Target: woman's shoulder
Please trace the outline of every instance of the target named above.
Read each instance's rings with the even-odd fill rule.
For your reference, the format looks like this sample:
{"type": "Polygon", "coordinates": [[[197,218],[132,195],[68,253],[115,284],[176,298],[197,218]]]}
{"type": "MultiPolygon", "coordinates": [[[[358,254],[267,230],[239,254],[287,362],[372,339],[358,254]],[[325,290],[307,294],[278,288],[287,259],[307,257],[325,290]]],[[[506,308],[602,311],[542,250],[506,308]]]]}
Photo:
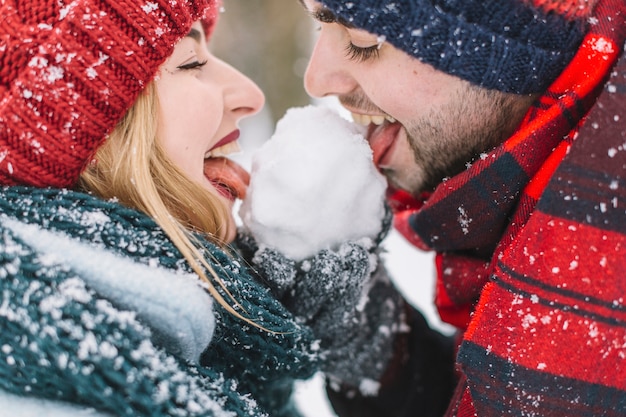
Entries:
{"type": "Polygon", "coordinates": [[[93,244],[111,238],[112,234],[101,233],[105,223],[123,224],[110,219],[116,207],[99,211],[88,206],[99,206],[90,196],[83,197],[87,204],[73,204],[80,199],[74,192],[13,189],[0,189],[0,292],[2,299],[0,306],[0,345],[4,359],[0,363],[0,389],[19,397],[28,389],[31,398],[56,398],[62,402],[82,404],[111,411],[114,415],[163,416],[184,413],[188,415],[215,415],[211,412],[225,407],[240,415],[255,415],[234,387],[217,370],[192,366],[211,340],[213,315],[211,299],[192,277],[145,263],[138,263],[107,249],[107,244],[93,244]],[[177,392],[186,392],[190,399],[182,403],[200,403],[198,410],[183,410],[177,392]],[[92,230],[84,235],[77,231],[76,223],[92,230]],[[80,222],[86,216],[96,217],[98,221],[80,222]],[[94,241],[85,242],[86,235],[94,241]]]}
{"type": "Polygon", "coordinates": [[[111,202],[104,202],[87,195],[59,190],[17,189],[2,189],[0,200],[5,205],[9,199],[13,202],[10,210],[3,210],[0,216],[0,243],[4,248],[0,256],[12,263],[3,265],[0,261],[0,271],[5,267],[7,276],[16,282],[29,281],[28,273],[36,274],[51,293],[61,291],[68,273],[97,296],[107,300],[118,308],[131,312],[152,330],[152,337],[171,352],[195,363],[210,341],[215,327],[211,296],[198,285],[196,276],[176,270],[160,267],[162,255],[159,251],[167,245],[164,239],[153,239],[159,231],[146,222],[147,227],[138,226],[138,222],[131,223],[140,213],[130,212],[111,202]],[[156,246],[150,251],[149,245],[156,246]]]}
{"type": "MultiPolygon", "coordinates": [[[[200,369],[153,343],[153,331],[149,330],[136,312],[120,308],[85,284],[80,273],[54,261],[51,256],[33,252],[18,239],[13,239],[12,229],[2,229],[0,235],[3,250],[0,254],[0,289],[3,299],[0,309],[0,343],[3,359],[0,363],[0,389],[22,406],[19,410],[32,412],[26,415],[55,415],[52,411],[62,411],[62,415],[71,415],[68,411],[77,410],[72,404],[104,410],[114,415],[155,416],[190,415],[197,416],[221,415],[214,411],[226,409],[237,415],[256,415],[248,403],[236,390],[236,386],[211,369],[200,369]],[[44,398],[55,399],[60,402],[37,401],[44,398]],[[28,403],[20,397],[28,396],[28,403]]],[[[5,397],[0,396],[0,402],[6,407],[5,397]]],[[[185,330],[180,320],[178,330],[185,330]]]]}
{"type": "MultiPolygon", "coordinates": [[[[295,374],[288,364],[299,363],[297,374],[309,374],[315,362],[314,342],[310,329],[304,327],[275,299],[264,285],[254,278],[248,265],[234,251],[227,251],[199,237],[206,258],[220,278],[221,285],[215,285],[225,298],[235,300],[234,305],[239,312],[266,330],[247,325],[226,311],[217,303],[212,303],[205,291],[198,291],[198,282],[187,263],[161,229],[146,215],[124,207],[113,201],[104,201],[87,194],[65,190],[8,187],[0,189],[0,229],[26,244],[41,259],[56,260],[61,265],[79,273],[81,280],[102,295],[133,311],[147,311],[157,319],[150,326],[165,338],[160,343],[167,342],[168,329],[180,329],[185,326],[192,337],[187,344],[184,338],[172,339],[169,348],[195,360],[215,329],[217,336],[208,356],[232,357],[240,347],[248,369],[265,365],[268,369],[257,369],[258,374],[280,374],[274,364],[278,362],[285,365],[284,375],[295,374]],[[261,342],[272,348],[275,356],[260,353],[259,358],[245,350],[261,342]],[[154,309],[170,305],[160,313],[154,309]],[[213,329],[211,321],[214,317],[216,321],[213,329]]],[[[214,357],[208,362],[214,365],[220,360],[214,357]]],[[[40,269],[50,273],[50,267],[40,269]]]]}

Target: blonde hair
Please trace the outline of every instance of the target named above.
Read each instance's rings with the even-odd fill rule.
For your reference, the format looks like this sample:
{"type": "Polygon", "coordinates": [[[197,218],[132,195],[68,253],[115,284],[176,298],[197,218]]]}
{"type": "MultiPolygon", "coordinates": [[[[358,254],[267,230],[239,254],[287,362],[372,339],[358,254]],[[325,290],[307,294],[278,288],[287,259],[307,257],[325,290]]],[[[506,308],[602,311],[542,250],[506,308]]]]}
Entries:
{"type": "Polygon", "coordinates": [[[117,199],[121,204],[141,211],[152,217],[168,236],[206,286],[216,301],[232,314],[251,324],[257,325],[235,311],[215,288],[213,281],[217,282],[235,303],[240,306],[229,293],[220,277],[202,254],[201,244],[193,233],[200,234],[224,249],[224,240],[230,231],[229,209],[219,197],[188,178],[167,156],[157,139],[158,111],[159,106],[156,88],[150,83],[96,153],[93,162],[82,172],[78,186],[86,191],[105,199],[117,199]],[[208,278],[206,271],[212,276],[213,280],[208,278]]]}

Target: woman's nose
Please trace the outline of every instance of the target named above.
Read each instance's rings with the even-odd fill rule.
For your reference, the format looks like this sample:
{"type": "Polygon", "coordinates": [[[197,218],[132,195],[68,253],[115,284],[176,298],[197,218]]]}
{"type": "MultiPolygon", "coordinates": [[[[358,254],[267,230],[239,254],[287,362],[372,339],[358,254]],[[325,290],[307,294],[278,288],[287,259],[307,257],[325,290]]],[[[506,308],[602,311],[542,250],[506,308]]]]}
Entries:
{"type": "Polygon", "coordinates": [[[356,83],[350,72],[350,66],[344,50],[337,40],[333,40],[331,36],[325,36],[323,28],[317,40],[309,61],[304,78],[304,85],[305,89],[309,95],[319,98],[334,95],[340,95],[348,93],[355,89],[356,83]]]}
{"type": "Polygon", "coordinates": [[[232,112],[236,113],[240,117],[252,116],[261,110],[265,102],[265,97],[261,89],[249,78],[238,70],[228,64],[222,62],[228,75],[230,87],[226,89],[225,96],[226,104],[232,112]]]}

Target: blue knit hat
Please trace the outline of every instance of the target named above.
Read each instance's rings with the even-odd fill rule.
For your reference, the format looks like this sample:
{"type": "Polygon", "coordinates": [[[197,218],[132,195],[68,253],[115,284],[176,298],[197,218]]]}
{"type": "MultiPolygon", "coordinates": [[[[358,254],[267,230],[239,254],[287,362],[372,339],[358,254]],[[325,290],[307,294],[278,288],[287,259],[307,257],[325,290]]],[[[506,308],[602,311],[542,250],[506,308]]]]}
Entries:
{"type": "Polygon", "coordinates": [[[323,5],[344,21],[356,27],[380,36],[399,49],[440,70],[484,87],[512,93],[524,94],[544,91],[564,69],[573,57],[583,38],[585,25],[597,0],[320,0],[323,5]]]}

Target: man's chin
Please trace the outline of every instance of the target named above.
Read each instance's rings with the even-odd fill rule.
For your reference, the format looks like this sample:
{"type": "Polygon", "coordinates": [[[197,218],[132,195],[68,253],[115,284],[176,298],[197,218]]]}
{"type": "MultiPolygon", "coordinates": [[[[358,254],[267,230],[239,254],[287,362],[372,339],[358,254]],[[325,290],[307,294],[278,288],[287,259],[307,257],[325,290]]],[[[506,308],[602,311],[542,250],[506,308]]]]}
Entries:
{"type": "Polygon", "coordinates": [[[410,179],[405,178],[401,178],[397,175],[396,171],[389,169],[382,169],[381,172],[385,177],[387,181],[388,187],[395,190],[400,190],[415,196],[420,194],[425,191],[425,184],[420,180],[416,178],[410,179]]]}

